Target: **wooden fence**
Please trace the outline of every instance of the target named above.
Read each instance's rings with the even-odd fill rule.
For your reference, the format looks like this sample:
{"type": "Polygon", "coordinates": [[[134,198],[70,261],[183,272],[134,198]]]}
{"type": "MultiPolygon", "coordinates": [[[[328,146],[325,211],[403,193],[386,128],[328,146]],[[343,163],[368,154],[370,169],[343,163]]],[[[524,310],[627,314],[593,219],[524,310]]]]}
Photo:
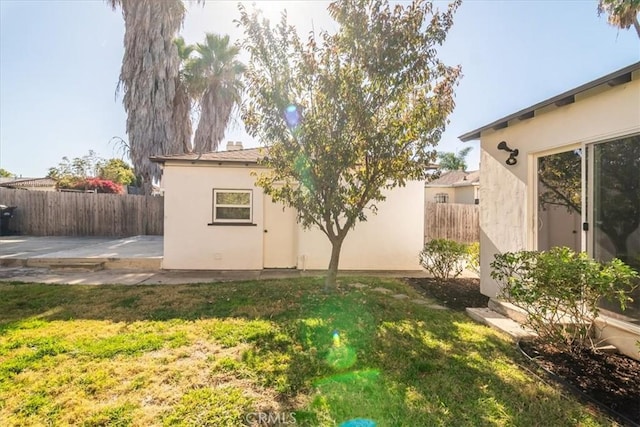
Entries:
{"type": "Polygon", "coordinates": [[[479,242],[479,206],[468,204],[457,204],[426,202],[425,207],[425,242],[432,239],[441,238],[453,240],[464,243],[479,242]]]}
{"type": "Polygon", "coordinates": [[[0,205],[17,206],[14,216],[9,223],[9,230],[18,234],[40,236],[95,236],[120,237],[138,235],[162,235],[164,211],[163,197],[150,196],[36,191],[0,188],[0,205]]]}

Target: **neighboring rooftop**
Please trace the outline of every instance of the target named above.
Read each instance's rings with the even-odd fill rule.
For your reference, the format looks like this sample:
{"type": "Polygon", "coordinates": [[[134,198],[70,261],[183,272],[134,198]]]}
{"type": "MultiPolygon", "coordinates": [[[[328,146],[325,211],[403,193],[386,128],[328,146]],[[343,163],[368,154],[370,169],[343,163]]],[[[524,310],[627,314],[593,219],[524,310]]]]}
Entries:
{"type": "MultiPolygon", "coordinates": [[[[476,129],[459,136],[459,139],[464,142],[479,139],[482,133],[491,129],[496,130],[508,127],[510,121],[515,119],[524,120],[535,117],[536,111],[554,104],[559,107],[573,103],[576,95],[602,85],[607,85],[611,87],[630,82],[634,77],[633,73],[640,69],[640,61],[619,70],[565,92],[519,111],[476,129]]],[[[639,78],[636,74],[635,78],[639,78]]]]}
{"type": "Polygon", "coordinates": [[[479,185],[479,171],[463,171],[459,170],[457,171],[449,171],[444,173],[437,179],[427,183],[424,187],[458,187],[474,185],[479,185]]]}
{"type": "Polygon", "coordinates": [[[247,149],[239,149],[228,151],[222,151],[202,153],[194,153],[158,156],[151,157],[151,161],[159,163],[170,161],[212,162],[227,163],[257,163],[259,159],[263,158],[268,151],[264,148],[249,148],[247,149]]]}
{"type": "Polygon", "coordinates": [[[47,177],[41,178],[21,178],[0,178],[0,187],[23,188],[46,187],[55,187],[56,183],[53,179],[47,177]]]}

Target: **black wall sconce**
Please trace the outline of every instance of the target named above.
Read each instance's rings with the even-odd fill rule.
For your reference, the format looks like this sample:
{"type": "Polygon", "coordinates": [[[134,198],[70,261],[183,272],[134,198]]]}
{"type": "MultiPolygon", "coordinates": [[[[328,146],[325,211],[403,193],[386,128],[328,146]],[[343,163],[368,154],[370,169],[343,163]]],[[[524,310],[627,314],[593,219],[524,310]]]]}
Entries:
{"type": "Polygon", "coordinates": [[[511,166],[517,164],[517,157],[519,153],[518,149],[510,149],[505,141],[501,141],[498,145],[497,147],[499,150],[503,150],[508,152],[510,153],[508,158],[505,163],[511,166]]]}

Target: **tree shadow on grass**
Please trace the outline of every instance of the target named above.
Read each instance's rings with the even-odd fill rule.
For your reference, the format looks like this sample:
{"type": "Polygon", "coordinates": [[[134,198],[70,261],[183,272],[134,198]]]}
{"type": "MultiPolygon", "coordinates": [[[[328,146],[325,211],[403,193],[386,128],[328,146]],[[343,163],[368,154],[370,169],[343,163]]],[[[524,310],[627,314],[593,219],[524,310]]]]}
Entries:
{"type": "Polygon", "coordinates": [[[381,426],[410,425],[579,425],[585,421],[584,409],[579,404],[565,400],[550,387],[543,387],[525,374],[512,360],[518,359],[511,344],[485,328],[471,323],[464,316],[449,312],[421,310],[412,314],[387,307],[400,304],[391,300],[380,299],[373,325],[367,332],[367,346],[354,349],[359,359],[346,369],[330,369],[326,375],[313,381],[318,393],[311,406],[321,413],[324,407],[338,423],[353,418],[371,419],[381,426]]]}
{"type": "MultiPolygon", "coordinates": [[[[311,397],[298,414],[299,425],[330,425],[356,418],[372,419],[378,426],[427,425],[578,425],[586,422],[584,409],[575,402],[563,400],[557,392],[536,382],[513,363],[518,358],[512,345],[487,328],[474,324],[461,314],[429,309],[369,291],[344,289],[332,294],[321,293],[322,279],[308,278],[292,281],[283,280],[226,284],[155,286],[102,286],[0,285],[0,337],[11,330],[38,326],[56,320],[86,319],[114,322],[183,321],[232,318],[266,322],[271,326],[241,336],[247,346],[240,362],[254,374],[261,385],[275,389],[285,406],[296,407],[295,397],[303,394],[311,397]]],[[[376,279],[358,280],[378,287],[386,282],[376,279]]],[[[396,291],[403,285],[390,280],[388,286],[396,291]]]]}

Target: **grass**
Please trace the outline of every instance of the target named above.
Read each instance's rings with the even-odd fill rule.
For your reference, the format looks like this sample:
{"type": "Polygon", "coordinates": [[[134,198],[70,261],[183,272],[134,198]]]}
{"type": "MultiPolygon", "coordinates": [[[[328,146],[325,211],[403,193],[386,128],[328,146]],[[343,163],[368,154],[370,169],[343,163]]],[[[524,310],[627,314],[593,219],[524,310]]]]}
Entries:
{"type": "Polygon", "coordinates": [[[151,286],[78,286],[0,283],[0,425],[165,426],[203,426],[273,425],[332,426],[354,419],[374,420],[377,426],[582,426],[613,425],[606,418],[537,380],[519,365],[521,361],[512,344],[497,332],[474,323],[460,313],[430,309],[371,290],[380,286],[415,297],[414,291],[399,280],[387,279],[345,279],[335,294],[322,293],[322,279],[304,279],[193,285],[151,286]],[[370,286],[359,291],[346,285],[356,281],[370,286]]]}

